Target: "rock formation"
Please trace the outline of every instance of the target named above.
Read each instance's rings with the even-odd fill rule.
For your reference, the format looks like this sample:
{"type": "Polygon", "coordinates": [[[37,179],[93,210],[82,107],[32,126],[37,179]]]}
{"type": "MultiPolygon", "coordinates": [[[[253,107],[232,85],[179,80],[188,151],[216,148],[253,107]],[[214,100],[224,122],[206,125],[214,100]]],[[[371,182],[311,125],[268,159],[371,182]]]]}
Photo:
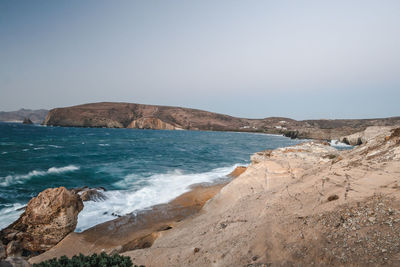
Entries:
{"type": "Polygon", "coordinates": [[[387,127],[379,126],[369,126],[371,127],[367,127],[364,131],[359,132],[346,136],[340,138],[339,140],[344,143],[354,146],[363,144],[379,135],[389,131],[394,128],[397,128],[394,126],[385,126],[387,127]]]}
{"type": "Polygon", "coordinates": [[[134,120],[126,127],[128,128],[147,129],[167,130],[174,130],[180,127],[176,127],[171,124],[164,122],[157,118],[139,118],[141,119],[134,120]]]}
{"type": "Polygon", "coordinates": [[[106,190],[102,187],[96,188],[92,188],[85,187],[81,188],[75,188],[70,190],[74,193],[75,193],[79,194],[82,201],[93,201],[97,202],[99,201],[103,201],[107,199],[107,197],[104,193],[106,190]]]}
{"type": "Polygon", "coordinates": [[[23,122],[21,123],[26,124],[33,124],[33,122],[28,118],[24,118],[23,122]]]}
{"type": "Polygon", "coordinates": [[[83,209],[83,205],[82,201],[78,195],[68,190],[64,187],[47,189],[34,198],[30,200],[24,212],[18,220],[0,232],[0,240],[7,246],[6,251],[8,256],[17,255],[27,256],[31,254],[36,254],[48,250],[62,240],[66,235],[74,230],[76,226],[78,213],[83,209]]]}
{"type": "Polygon", "coordinates": [[[126,128],[153,129],[166,129],[170,130],[179,129],[225,131],[259,132],[285,135],[292,138],[305,138],[325,140],[339,139],[341,137],[365,130],[367,126],[387,126],[400,125],[400,117],[381,119],[351,120],[310,120],[298,121],[287,118],[275,117],[260,119],[252,119],[240,118],[199,110],[186,108],[137,104],[125,103],[118,103],[102,102],[63,108],[57,108],[50,111],[42,124],[50,126],[95,127],[126,128]]]}

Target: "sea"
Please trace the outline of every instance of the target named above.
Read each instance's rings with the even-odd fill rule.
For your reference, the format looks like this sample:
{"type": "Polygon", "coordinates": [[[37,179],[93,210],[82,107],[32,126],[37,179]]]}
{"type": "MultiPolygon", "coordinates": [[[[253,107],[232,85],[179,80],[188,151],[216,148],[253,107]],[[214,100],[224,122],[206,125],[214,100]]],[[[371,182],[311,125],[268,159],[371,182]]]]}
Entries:
{"type": "Polygon", "coordinates": [[[77,233],[103,222],[114,219],[116,215],[121,215],[149,208],[154,205],[165,203],[190,190],[191,184],[216,183],[229,179],[227,175],[237,166],[250,164],[250,155],[259,151],[297,144],[303,140],[293,140],[282,136],[252,133],[194,131],[144,130],[130,129],[92,128],[50,127],[17,123],[0,123],[0,230],[17,219],[30,199],[47,188],[63,186],[68,188],[85,187],[105,187],[107,199],[99,202],[89,201],[84,203],[84,208],[78,216],[77,233]]]}

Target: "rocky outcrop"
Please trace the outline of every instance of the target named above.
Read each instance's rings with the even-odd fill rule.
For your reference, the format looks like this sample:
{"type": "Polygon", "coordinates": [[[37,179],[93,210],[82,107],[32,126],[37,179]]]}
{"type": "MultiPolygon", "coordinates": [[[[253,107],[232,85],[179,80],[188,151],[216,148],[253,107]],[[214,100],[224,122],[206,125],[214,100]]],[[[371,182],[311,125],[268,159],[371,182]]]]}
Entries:
{"type": "Polygon", "coordinates": [[[385,126],[400,125],[400,117],[387,118],[383,119],[349,120],[311,120],[297,121],[292,119],[279,117],[272,117],[261,119],[252,119],[240,118],[194,109],[175,107],[147,105],[128,103],[118,103],[102,102],[62,108],[57,108],[50,111],[43,124],[50,126],[95,127],[131,128],[146,129],[162,129],[175,130],[179,129],[196,130],[228,131],[251,132],[260,132],[274,134],[281,134],[293,138],[304,138],[324,140],[337,140],[341,137],[365,130],[369,126],[385,126]]]}
{"type": "Polygon", "coordinates": [[[21,123],[26,124],[33,124],[33,122],[28,118],[24,118],[23,122],[21,123]]]}
{"type": "Polygon", "coordinates": [[[76,226],[78,213],[83,209],[83,205],[82,201],[78,195],[68,190],[64,187],[47,189],[42,192],[36,197],[30,200],[24,212],[18,220],[0,232],[0,239],[7,247],[7,256],[20,255],[26,256],[43,252],[51,248],[64,238],[66,235],[74,230],[76,226]]]}
{"type": "Polygon", "coordinates": [[[367,128],[363,131],[359,132],[346,136],[340,138],[339,140],[344,143],[347,144],[354,146],[363,144],[374,138],[375,138],[380,135],[384,134],[397,127],[393,126],[385,126],[387,127],[379,126],[372,126],[367,128]]]}
{"type": "Polygon", "coordinates": [[[75,188],[70,190],[74,193],[75,193],[79,194],[82,201],[86,202],[87,201],[93,201],[97,202],[106,200],[107,198],[107,196],[103,193],[106,191],[104,187],[94,188],[85,187],[81,188],[75,188]]]}
{"type": "Polygon", "coordinates": [[[178,128],[180,128],[172,125],[173,124],[166,123],[157,118],[139,118],[141,119],[134,120],[126,127],[128,128],[147,129],[166,130],[174,130],[178,128]]]}

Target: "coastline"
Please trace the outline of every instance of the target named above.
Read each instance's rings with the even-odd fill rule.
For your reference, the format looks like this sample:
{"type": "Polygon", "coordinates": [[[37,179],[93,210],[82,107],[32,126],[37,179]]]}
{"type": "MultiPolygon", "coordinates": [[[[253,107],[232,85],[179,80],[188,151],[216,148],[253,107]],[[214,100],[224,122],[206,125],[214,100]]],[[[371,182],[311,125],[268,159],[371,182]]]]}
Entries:
{"type": "Polygon", "coordinates": [[[71,233],[50,250],[29,260],[32,264],[63,255],[71,256],[80,253],[88,255],[95,252],[120,253],[131,258],[134,263],[149,266],[179,266],[184,265],[207,266],[211,265],[226,266],[239,265],[243,266],[282,265],[344,265],[385,264],[396,265],[400,247],[400,200],[398,196],[400,165],[400,128],[386,129],[352,150],[339,151],[326,142],[308,142],[287,147],[263,151],[253,154],[250,165],[234,179],[221,184],[192,186],[192,190],[165,204],[157,205],[148,210],[125,216],[96,226],[81,233],[71,233]]]}
{"type": "Polygon", "coordinates": [[[94,226],[80,233],[73,232],[68,235],[60,242],[50,250],[28,260],[31,264],[38,263],[56,257],[60,257],[64,255],[71,257],[80,253],[87,255],[104,252],[109,253],[122,253],[128,251],[150,247],[156,239],[167,231],[174,228],[184,221],[188,220],[199,213],[207,201],[213,197],[226,185],[244,171],[242,166],[239,170],[235,169],[226,180],[216,183],[195,184],[190,186],[190,190],[182,194],[176,198],[165,204],[156,205],[148,209],[135,212],[94,226]],[[76,242],[81,245],[75,246],[76,242]]]}
{"type": "Polygon", "coordinates": [[[327,143],[309,142],[290,147],[256,153],[252,158],[252,162],[245,172],[222,188],[220,192],[207,202],[200,213],[159,237],[150,248],[125,252],[135,263],[150,266],[305,266],[313,265],[322,266],[350,266],[381,265],[398,266],[400,249],[400,199],[398,194],[400,166],[400,128],[394,131],[383,132],[371,139],[365,144],[348,151],[339,151],[331,147],[327,143]]]}

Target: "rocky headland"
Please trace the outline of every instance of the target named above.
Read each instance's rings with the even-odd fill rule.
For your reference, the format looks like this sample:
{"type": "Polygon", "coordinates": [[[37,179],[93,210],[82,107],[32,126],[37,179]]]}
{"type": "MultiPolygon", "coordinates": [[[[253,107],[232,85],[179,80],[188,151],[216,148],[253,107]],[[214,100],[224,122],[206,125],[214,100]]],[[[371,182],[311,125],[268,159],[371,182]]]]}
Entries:
{"type": "MultiPolygon", "coordinates": [[[[230,175],[237,177],[224,184],[208,186],[195,186],[193,190],[166,204],[155,206],[151,210],[127,215],[96,226],[81,233],[69,233],[53,247],[55,243],[40,245],[28,238],[18,239],[25,230],[11,231],[10,237],[22,244],[27,241],[22,247],[32,250],[33,245],[46,252],[29,259],[32,264],[63,255],[71,256],[79,253],[90,254],[94,252],[120,253],[130,256],[135,263],[150,266],[294,266],[324,265],[355,266],[381,265],[398,266],[400,262],[400,128],[383,128],[378,131],[367,130],[363,142],[352,150],[338,151],[325,142],[307,142],[295,146],[259,152],[251,157],[251,164],[246,168],[239,168],[230,175]]],[[[90,196],[98,196],[90,188],[70,192],[78,196],[86,192],[90,196]]],[[[17,222],[5,229],[14,229],[25,220],[31,201],[26,211],[17,222]]],[[[79,210],[79,203],[74,210],[79,210]]],[[[70,216],[75,216],[73,211],[70,216]]]]}
{"type": "Polygon", "coordinates": [[[300,138],[324,140],[337,140],[341,137],[363,131],[369,126],[387,126],[400,125],[400,117],[377,119],[331,120],[309,120],[297,121],[292,119],[280,117],[272,117],[261,119],[253,119],[239,118],[226,115],[188,108],[163,106],[123,103],[101,102],[62,108],[51,109],[42,124],[52,126],[85,127],[133,128],[141,129],[192,130],[229,131],[250,132],[258,132],[274,134],[281,134],[293,138],[300,138]]]}

